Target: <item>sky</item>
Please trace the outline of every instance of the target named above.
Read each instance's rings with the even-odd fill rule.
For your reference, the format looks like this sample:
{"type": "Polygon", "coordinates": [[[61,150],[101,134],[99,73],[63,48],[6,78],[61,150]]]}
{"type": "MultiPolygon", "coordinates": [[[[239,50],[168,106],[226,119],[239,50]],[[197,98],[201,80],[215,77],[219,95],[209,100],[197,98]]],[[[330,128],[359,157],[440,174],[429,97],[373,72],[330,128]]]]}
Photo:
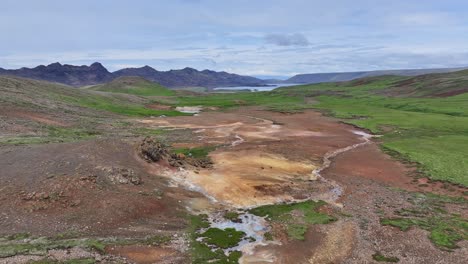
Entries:
{"type": "Polygon", "coordinates": [[[371,70],[458,67],[468,66],[468,0],[337,0],[318,1],[312,0],[244,0],[229,1],[223,0],[79,0],[0,0],[0,67],[9,69],[34,66],[56,62],[78,65],[88,65],[96,61],[100,62],[111,71],[127,67],[151,66],[159,70],[178,69],[188,67],[230,72],[261,77],[284,77],[303,73],[358,71],[371,70]]]}

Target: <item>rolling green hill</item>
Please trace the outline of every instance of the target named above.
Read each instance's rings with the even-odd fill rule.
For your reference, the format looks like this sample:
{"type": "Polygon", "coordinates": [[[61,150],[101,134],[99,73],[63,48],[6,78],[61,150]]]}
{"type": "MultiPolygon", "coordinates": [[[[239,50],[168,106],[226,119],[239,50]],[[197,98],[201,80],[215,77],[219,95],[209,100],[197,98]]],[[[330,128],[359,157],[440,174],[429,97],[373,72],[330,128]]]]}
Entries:
{"type": "MultiPolygon", "coordinates": [[[[169,110],[158,110],[145,107],[153,101],[144,97],[126,94],[116,93],[106,93],[85,89],[79,89],[60,84],[34,80],[17,77],[4,76],[0,76],[0,103],[3,105],[26,108],[31,110],[58,111],[65,113],[87,113],[91,115],[96,115],[95,110],[104,111],[100,115],[113,113],[130,116],[136,116],[185,115],[177,111],[169,110]]],[[[157,90],[161,93],[168,93],[166,88],[157,90]]]]}
{"type": "Polygon", "coordinates": [[[411,78],[407,78],[395,83],[389,88],[382,91],[385,95],[404,97],[410,96],[411,97],[448,97],[468,92],[468,70],[467,70],[448,73],[438,73],[423,75],[411,78]]]}
{"type": "Polygon", "coordinates": [[[115,93],[121,93],[138,95],[143,96],[170,96],[175,95],[175,92],[164,87],[156,83],[147,80],[141,77],[132,76],[128,77],[119,77],[108,83],[91,87],[90,89],[97,91],[101,91],[115,93]]]}
{"type": "Polygon", "coordinates": [[[298,97],[310,98],[318,102],[312,107],[320,110],[329,115],[342,119],[346,122],[369,130],[376,134],[382,135],[382,148],[398,158],[417,163],[421,172],[436,180],[443,180],[468,186],[468,93],[454,92],[463,90],[468,79],[467,71],[460,71],[455,73],[432,74],[409,78],[393,76],[385,76],[368,78],[347,82],[297,86],[277,89],[271,93],[298,97]]]}

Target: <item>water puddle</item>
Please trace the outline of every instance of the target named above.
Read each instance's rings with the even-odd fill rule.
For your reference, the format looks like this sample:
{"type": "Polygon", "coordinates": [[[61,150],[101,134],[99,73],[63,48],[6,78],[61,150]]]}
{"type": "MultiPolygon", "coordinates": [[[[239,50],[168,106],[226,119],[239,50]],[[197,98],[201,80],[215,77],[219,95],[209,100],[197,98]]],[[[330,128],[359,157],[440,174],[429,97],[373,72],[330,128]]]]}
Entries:
{"type": "Polygon", "coordinates": [[[201,106],[183,106],[181,107],[176,107],[175,110],[184,113],[193,114],[197,114],[201,112],[202,108],[201,106]]]}
{"type": "Polygon", "coordinates": [[[214,214],[209,217],[210,226],[214,228],[224,229],[229,228],[233,228],[246,234],[243,240],[236,246],[225,250],[225,253],[236,251],[240,251],[246,254],[253,254],[253,250],[256,246],[261,245],[266,245],[264,236],[266,232],[268,232],[270,228],[264,218],[251,214],[247,212],[240,212],[239,214],[238,221],[234,221],[225,219],[221,213],[214,214]]]}

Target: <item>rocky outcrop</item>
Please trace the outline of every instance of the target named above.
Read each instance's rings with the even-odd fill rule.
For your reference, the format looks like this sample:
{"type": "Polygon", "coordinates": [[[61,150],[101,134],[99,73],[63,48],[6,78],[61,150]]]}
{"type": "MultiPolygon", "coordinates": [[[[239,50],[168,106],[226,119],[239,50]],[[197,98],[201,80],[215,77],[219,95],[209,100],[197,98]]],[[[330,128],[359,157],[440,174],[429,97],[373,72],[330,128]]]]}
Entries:
{"type": "Polygon", "coordinates": [[[149,163],[163,161],[167,162],[170,166],[175,167],[187,168],[191,167],[204,168],[211,168],[213,164],[209,158],[200,158],[188,157],[183,154],[179,153],[172,153],[167,146],[156,139],[152,137],[147,137],[138,145],[137,150],[138,155],[149,163]]]}
{"type": "Polygon", "coordinates": [[[157,162],[161,160],[167,159],[170,156],[166,145],[151,137],[146,137],[138,146],[137,151],[140,157],[141,157],[148,162],[157,162]]]}

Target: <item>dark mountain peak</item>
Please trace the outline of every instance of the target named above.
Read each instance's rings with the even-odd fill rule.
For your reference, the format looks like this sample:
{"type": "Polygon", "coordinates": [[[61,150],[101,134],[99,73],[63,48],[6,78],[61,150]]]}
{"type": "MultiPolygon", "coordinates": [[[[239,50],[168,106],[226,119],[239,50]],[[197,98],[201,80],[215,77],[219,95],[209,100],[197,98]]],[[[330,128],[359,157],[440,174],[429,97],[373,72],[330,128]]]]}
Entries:
{"type": "MultiPolygon", "coordinates": [[[[217,72],[210,70],[206,69],[200,72],[207,74],[217,73],[217,72]]],[[[218,72],[221,73],[225,73],[223,72],[218,72]]]]}
{"type": "Polygon", "coordinates": [[[147,65],[145,65],[145,66],[137,68],[126,68],[118,70],[114,72],[113,71],[113,75],[117,77],[126,76],[137,76],[145,78],[152,80],[152,76],[157,75],[159,72],[153,68],[147,65]]]}
{"type": "Polygon", "coordinates": [[[58,62],[54,62],[56,63],[52,63],[48,65],[47,64],[47,68],[61,68],[62,66],[62,64],[58,62]]]}
{"type": "MultiPolygon", "coordinates": [[[[32,69],[45,69],[49,66],[41,65],[39,65],[34,68],[32,69]]],[[[30,68],[22,67],[21,70],[28,69],[30,68]]]]}
{"type": "Polygon", "coordinates": [[[107,71],[107,70],[102,64],[98,62],[94,62],[94,63],[90,65],[90,68],[96,70],[103,70],[107,71]]]}
{"type": "Polygon", "coordinates": [[[15,70],[6,70],[1,72],[1,74],[15,75],[16,76],[39,80],[44,80],[75,86],[91,85],[111,81],[114,77],[101,63],[94,63],[89,66],[84,65],[80,66],[66,64],[62,65],[59,61],[46,66],[42,65],[32,68],[23,68],[15,70]]]}
{"type": "Polygon", "coordinates": [[[141,68],[141,69],[146,70],[156,70],[150,66],[146,65],[142,67],[141,68]]]}
{"type": "Polygon", "coordinates": [[[186,67],[181,70],[181,71],[189,73],[194,73],[199,71],[195,69],[190,67],[186,67]]]}

